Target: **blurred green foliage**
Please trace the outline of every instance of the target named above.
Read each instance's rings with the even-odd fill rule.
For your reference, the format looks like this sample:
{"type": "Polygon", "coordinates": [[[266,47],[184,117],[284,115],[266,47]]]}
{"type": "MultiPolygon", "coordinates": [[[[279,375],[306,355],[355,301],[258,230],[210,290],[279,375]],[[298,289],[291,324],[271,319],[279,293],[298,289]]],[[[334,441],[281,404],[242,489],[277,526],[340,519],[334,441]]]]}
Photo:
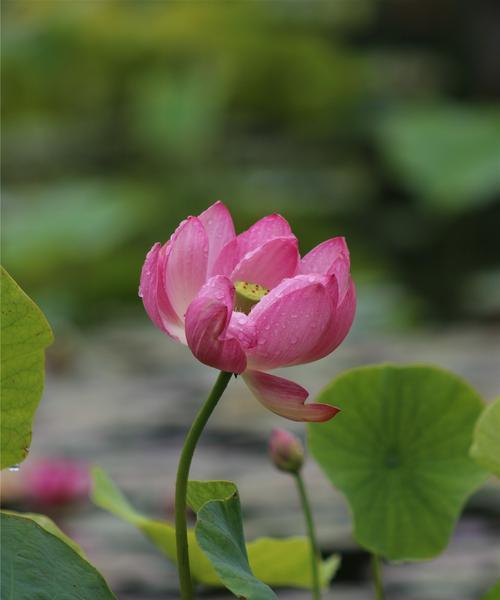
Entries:
{"type": "Polygon", "coordinates": [[[50,314],[85,323],[127,311],[143,316],[136,295],[139,272],[146,251],[155,241],[167,239],[179,221],[220,198],[230,207],[240,230],[267,212],[281,212],[290,220],[304,251],[328,237],[345,234],[352,249],[354,272],[360,288],[360,322],[398,324],[419,319],[498,318],[500,306],[477,282],[498,281],[500,254],[498,242],[500,175],[498,86],[495,54],[485,51],[500,34],[488,17],[494,4],[481,0],[470,10],[459,2],[434,3],[430,0],[384,3],[373,0],[191,2],[108,0],[6,0],[2,3],[3,157],[3,254],[5,264],[50,314]]]}

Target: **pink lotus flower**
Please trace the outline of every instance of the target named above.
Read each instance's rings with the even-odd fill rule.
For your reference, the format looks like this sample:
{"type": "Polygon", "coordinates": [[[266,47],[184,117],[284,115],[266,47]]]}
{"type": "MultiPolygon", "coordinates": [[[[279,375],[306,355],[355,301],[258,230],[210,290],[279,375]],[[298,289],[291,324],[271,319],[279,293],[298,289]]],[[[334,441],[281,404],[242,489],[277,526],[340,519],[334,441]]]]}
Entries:
{"type": "Polygon", "coordinates": [[[197,217],[189,217],[181,223],[166,244],[156,243],[147,255],[142,271],[139,293],[149,316],[158,328],[176,340],[188,345],[195,357],[203,363],[220,370],[243,375],[244,380],[257,399],[273,412],[295,421],[327,421],[339,411],[335,407],[317,403],[304,404],[309,393],[297,383],[266,373],[270,370],[315,361],[331,353],[345,338],[353,321],[356,303],[355,288],[350,275],[349,252],[344,238],[336,237],[321,243],[301,259],[297,241],[287,221],[278,214],[266,216],[237,237],[230,213],[221,202],[216,202],[197,217]]]}
{"type": "Polygon", "coordinates": [[[87,496],[90,490],[91,481],[88,466],[64,459],[45,459],[34,464],[26,473],[25,487],[27,495],[33,500],[46,506],[53,505],[63,505],[80,500],[87,496]]]}

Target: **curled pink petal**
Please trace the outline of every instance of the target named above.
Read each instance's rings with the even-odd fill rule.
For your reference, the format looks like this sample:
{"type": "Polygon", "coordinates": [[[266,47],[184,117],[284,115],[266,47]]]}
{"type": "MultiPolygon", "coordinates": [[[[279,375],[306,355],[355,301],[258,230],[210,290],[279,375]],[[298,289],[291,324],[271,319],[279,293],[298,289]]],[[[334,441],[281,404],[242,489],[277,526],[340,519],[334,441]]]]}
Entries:
{"type": "Polygon", "coordinates": [[[222,202],[218,201],[201,213],[198,217],[204,227],[208,237],[209,249],[207,268],[208,276],[212,276],[212,268],[223,247],[230,241],[235,238],[235,230],[231,215],[225,205],[222,202]]]}
{"type": "Polygon", "coordinates": [[[289,223],[281,216],[277,214],[272,214],[261,219],[244,232],[237,237],[240,256],[242,258],[245,254],[254,250],[266,242],[277,237],[288,237],[293,235],[289,223]]]}
{"type": "Polygon", "coordinates": [[[194,355],[203,363],[223,371],[241,373],[246,369],[246,356],[238,338],[226,335],[233,311],[235,292],[230,280],[222,276],[214,276],[201,289],[196,298],[192,301],[187,310],[185,323],[187,343],[194,355]]]}
{"type": "Polygon", "coordinates": [[[330,289],[329,278],[317,275],[300,275],[290,279],[285,280],[260,301],[250,312],[250,320],[255,326],[257,334],[257,346],[247,352],[249,367],[267,370],[307,362],[307,357],[320,342],[330,321],[336,302],[336,296],[332,299],[331,294],[336,292],[336,288],[330,289]]]}
{"type": "Polygon", "coordinates": [[[160,316],[157,302],[158,284],[158,259],[161,248],[161,244],[156,242],[148,253],[142,268],[139,289],[139,295],[142,299],[144,307],[149,317],[158,328],[164,330],[162,320],[160,316]]]}
{"type": "Polygon", "coordinates": [[[299,272],[304,274],[313,273],[327,275],[334,275],[337,279],[339,291],[339,299],[341,300],[346,294],[350,284],[350,260],[349,251],[344,237],[337,237],[328,240],[318,245],[302,258],[299,268],[299,272]]]}
{"type": "Polygon", "coordinates": [[[245,281],[258,284],[267,288],[271,289],[278,285],[283,279],[293,277],[297,271],[299,260],[298,242],[294,236],[276,238],[264,243],[256,249],[245,254],[233,271],[230,277],[231,281],[245,281]]]}
{"type": "Polygon", "coordinates": [[[339,295],[339,302],[343,300],[348,291],[351,284],[350,266],[349,257],[341,254],[334,262],[327,273],[336,277],[338,283],[339,295]]]}
{"type": "Polygon", "coordinates": [[[203,225],[197,217],[190,217],[179,225],[166,248],[164,282],[166,293],[173,308],[182,322],[187,308],[205,282],[207,273],[208,251],[208,237],[203,225]]]}
{"type": "Polygon", "coordinates": [[[233,311],[226,333],[227,339],[232,337],[238,339],[243,349],[247,350],[254,347],[257,342],[255,326],[250,321],[248,316],[242,312],[233,311]]]}
{"type": "Polygon", "coordinates": [[[171,305],[164,288],[163,276],[165,267],[165,247],[162,248],[161,243],[156,243],[151,249],[148,254],[142,269],[139,291],[139,296],[142,298],[144,306],[148,315],[158,328],[177,340],[185,343],[185,339],[184,330],[180,321],[171,305]]]}
{"type": "Polygon", "coordinates": [[[219,255],[215,260],[211,272],[211,276],[221,275],[229,277],[238,263],[239,261],[239,255],[238,242],[237,237],[231,240],[224,246],[219,255]]]}
{"type": "Polygon", "coordinates": [[[349,259],[349,251],[344,237],[336,237],[325,241],[318,245],[302,258],[300,266],[300,272],[305,274],[314,273],[327,275],[331,274],[330,270],[335,261],[341,256],[343,256],[349,259]]]}
{"type": "Polygon", "coordinates": [[[258,371],[250,370],[243,375],[244,380],[255,397],[265,406],[274,413],[294,421],[315,422],[322,422],[331,419],[338,413],[339,409],[330,405],[315,403],[304,404],[308,394],[307,390],[292,381],[279,377],[258,371]]]}
{"type": "Polygon", "coordinates": [[[304,362],[309,362],[321,359],[335,350],[346,337],[352,325],[354,319],[356,306],[356,296],[354,283],[351,281],[347,292],[339,303],[336,310],[332,313],[332,317],[325,331],[325,334],[319,339],[318,343],[305,358],[304,362]]]}

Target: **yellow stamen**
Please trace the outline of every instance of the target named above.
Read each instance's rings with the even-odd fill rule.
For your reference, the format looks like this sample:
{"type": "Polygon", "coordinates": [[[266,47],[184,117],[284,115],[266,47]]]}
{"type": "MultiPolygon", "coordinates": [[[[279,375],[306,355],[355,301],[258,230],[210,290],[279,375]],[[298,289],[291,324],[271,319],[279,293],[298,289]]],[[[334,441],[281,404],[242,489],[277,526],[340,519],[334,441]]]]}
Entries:
{"type": "Polygon", "coordinates": [[[258,284],[242,281],[235,282],[236,298],[235,309],[248,315],[251,310],[269,291],[268,289],[258,284]]]}

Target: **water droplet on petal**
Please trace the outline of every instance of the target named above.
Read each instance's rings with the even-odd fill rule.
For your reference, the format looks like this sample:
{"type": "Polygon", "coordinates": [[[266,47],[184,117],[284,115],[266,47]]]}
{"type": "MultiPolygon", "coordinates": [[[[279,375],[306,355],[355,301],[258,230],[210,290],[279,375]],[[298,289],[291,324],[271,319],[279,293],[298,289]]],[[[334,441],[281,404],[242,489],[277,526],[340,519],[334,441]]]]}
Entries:
{"type": "Polygon", "coordinates": [[[19,464],[15,464],[8,468],[9,471],[12,472],[19,472],[20,470],[20,466],[19,464]]]}

